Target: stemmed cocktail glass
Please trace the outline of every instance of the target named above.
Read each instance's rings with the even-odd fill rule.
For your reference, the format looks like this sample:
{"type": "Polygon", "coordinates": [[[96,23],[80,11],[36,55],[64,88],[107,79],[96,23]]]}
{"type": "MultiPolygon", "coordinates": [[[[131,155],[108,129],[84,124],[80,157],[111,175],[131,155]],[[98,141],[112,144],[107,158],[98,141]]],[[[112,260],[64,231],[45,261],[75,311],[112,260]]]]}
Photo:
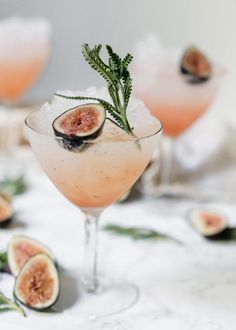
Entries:
{"type": "Polygon", "coordinates": [[[42,71],[48,59],[50,50],[51,36],[51,27],[47,19],[34,17],[30,18],[14,17],[0,20],[0,115],[1,119],[0,138],[1,173],[4,175],[15,175],[15,172],[21,171],[19,162],[14,159],[15,155],[12,150],[18,145],[22,132],[23,119],[18,109],[13,109],[17,107],[23,96],[34,83],[42,71]]]}
{"type": "Polygon", "coordinates": [[[50,49],[51,29],[49,22],[45,19],[41,18],[29,18],[13,17],[0,21],[0,101],[2,104],[9,105],[17,104],[25,92],[31,87],[42,71],[48,58],[50,49]]]}
{"type": "MultiPolygon", "coordinates": [[[[213,65],[211,77],[206,81],[198,82],[194,83],[187,80],[185,75],[180,72],[180,57],[173,53],[169,57],[170,53],[162,54],[162,58],[157,64],[161,68],[151,70],[144,70],[137,58],[133,67],[133,84],[135,95],[142,99],[153,115],[157,117],[162,121],[164,128],[164,137],[161,150],[161,156],[162,160],[160,169],[158,194],[170,195],[184,191],[182,186],[178,182],[178,178],[174,170],[173,152],[175,140],[192,126],[209,108],[213,102],[216,96],[225,71],[217,65],[213,65]]],[[[147,63],[147,67],[154,64],[154,60],[153,63],[147,63]]]]}
{"type": "MultiPolygon", "coordinates": [[[[103,133],[99,138],[92,141],[87,141],[78,151],[68,150],[66,146],[66,140],[60,137],[56,137],[49,126],[45,129],[45,124],[48,120],[42,111],[36,111],[28,116],[26,120],[31,145],[36,156],[45,172],[60,192],[84,213],[85,225],[85,240],[86,244],[84,273],[80,290],[81,294],[78,299],[78,303],[74,308],[75,314],[79,316],[86,314],[91,316],[108,315],[127,309],[137,300],[137,288],[132,284],[115,281],[111,283],[101,280],[97,274],[97,239],[98,221],[103,211],[122,196],[135,182],[140,176],[148,164],[158,144],[162,129],[160,122],[149,115],[146,122],[142,122],[146,129],[135,138],[124,133],[120,133],[114,125],[107,121],[103,133]]],[[[49,108],[48,114],[53,118],[49,108]]]]}

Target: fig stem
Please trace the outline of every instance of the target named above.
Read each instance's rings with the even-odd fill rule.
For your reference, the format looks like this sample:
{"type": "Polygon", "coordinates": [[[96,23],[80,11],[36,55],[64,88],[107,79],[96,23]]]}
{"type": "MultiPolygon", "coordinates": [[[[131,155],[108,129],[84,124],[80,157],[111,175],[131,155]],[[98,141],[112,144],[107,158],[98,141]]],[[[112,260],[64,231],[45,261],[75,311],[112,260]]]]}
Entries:
{"type": "Polygon", "coordinates": [[[84,276],[83,280],[86,291],[92,293],[96,292],[98,288],[97,267],[97,248],[98,220],[100,216],[102,209],[96,209],[94,210],[82,210],[85,216],[85,244],[84,267],[84,276]]]}

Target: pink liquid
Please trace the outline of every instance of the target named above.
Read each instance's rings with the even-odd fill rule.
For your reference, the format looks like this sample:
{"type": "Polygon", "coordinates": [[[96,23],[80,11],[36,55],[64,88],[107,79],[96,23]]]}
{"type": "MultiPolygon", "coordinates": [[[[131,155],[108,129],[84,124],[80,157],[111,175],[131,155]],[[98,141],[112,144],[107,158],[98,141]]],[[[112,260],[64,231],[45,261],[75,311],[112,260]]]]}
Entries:
{"type": "Polygon", "coordinates": [[[57,167],[52,170],[49,166],[45,167],[46,172],[52,181],[68,200],[69,200],[74,204],[78,206],[87,208],[92,207],[105,207],[111,204],[120,198],[136,181],[147,165],[148,161],[144,158],[133,160],[129,157],[123,160],[122,168],[119,169],[118,167],[107,160],[100,162],[98,168],[94,169],[93,165],[95,160],[90,159],[92,163],[88,163],[84,168],[76,173],[65,173],[66,168],[57,167]]]}
{"type": "MultiPolygon", "coordinates": [[[[39,134],[30,130],[30,140],[34,151],[45,172],[54,184],[63,195],[74,204],[83,208],[100,208],[108,206],[120,198],[123,194],[129,190],[147,166],[157,145],[159,138],[159,134],[144,139],[139,142],[139,147],[132,139],[127,140],[127,135],[114,137],[111,143],[106,141],[110,141],[108,135],[106,140],[103,134],[101,138],[106,142],[99,142],[92,145],[80,152],[71,152],[62,147],[56,139],[39,134]]],[[[156,131],[153,129],[146,132],[150,135],[156,131]]],[[[159,122],[157,127],[161,128],[159,122]]]]}
{"type": "Polygon", "coordinates": [[[18,57],[12,58],[0,58],[0,100],[6,103],[13,103],[19,100],[19,99],[27,90],[34,82],[44,67],[47,56],[46,54],[40,54],[39,56],[24,58],[18,57]]]}
{"type": "Polygon", "coordinates": [[[163,123],[164,129],[164,133],[169,136],[174,137],[179,135],[187,129],[206,111],[209,106],[211,102],[206,100],[202,102],[201,101],[193,102],[193,104],[188,105],[182,104],[184,105],[173,104],[157,103],[153,103],[151,99],[143,97],[143,101],[150,110],[153,115],[158,118],[163,123]]]}
{"type": "Polygon", "coordinates": [[[171,137],[175,137],[181,134],[186,130],[200,117],[205,113],[213,101],[218,89],[221,74],[215,73],[208,81],[194,84],[187,82],[181,74],[177,72],[170,72],[165,74],[161,73],[156,76],[147,76],[137,70],[134,74],[134,91],[137,97],[141,98],[154,116],[158,118],[163,124],[165,134],[171,137]]]}

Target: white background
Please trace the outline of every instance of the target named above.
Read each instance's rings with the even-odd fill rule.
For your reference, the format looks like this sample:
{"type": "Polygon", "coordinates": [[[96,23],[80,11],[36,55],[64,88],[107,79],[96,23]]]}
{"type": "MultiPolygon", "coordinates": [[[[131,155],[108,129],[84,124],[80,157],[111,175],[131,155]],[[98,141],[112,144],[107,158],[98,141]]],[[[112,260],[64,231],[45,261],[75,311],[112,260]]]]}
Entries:
{"type": "Polygon", "coordinates": [[[25,98],[29,100],[42,100],[48,97],[57,89],[72,89],[83,88],[93,85],[102,85],[103,81],[93,73],[83,61],[80,50],[80,46],[83,42],[94,43],[108,43],[113,45],[121,54],[132,50],[136,41],[146,36],[150,31],[159,35],[167,46],[184,47],[193,43],[201,47],[213,58],[224,64],[228,71],[220,96],[215,107],[220,110],[233,115],[236,107],[235,87],[236,83],[236,0],[148,0],[144,1],[136,0],[98,0],[65,0],[44,0],[38,1],[26,0],[22,1],[16,0],[0,0],[0,19],[14,15],[33,16],[44,16],[50,20],[53,27],[52,55],[44,74],[25,98]]]}

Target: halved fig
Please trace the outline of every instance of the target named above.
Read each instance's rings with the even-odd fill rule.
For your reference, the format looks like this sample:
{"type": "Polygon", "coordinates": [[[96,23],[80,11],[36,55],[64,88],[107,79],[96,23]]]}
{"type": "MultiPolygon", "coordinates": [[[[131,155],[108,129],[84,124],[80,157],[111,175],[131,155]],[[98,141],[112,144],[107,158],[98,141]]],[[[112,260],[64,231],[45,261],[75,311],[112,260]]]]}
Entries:
{"type": "Polygon", "coordinates": [[[36,240],[24,235],[18,235],[20,236],[16,236],[12,237],[8,244],[7,251],[7,255],[8,265],[12,274],[12,275],[16,277],[22,267],[28,259],[37,254],[40,253],[50,256],[52,260],[54,260],[55,263],[55,258],[51,251],[41,243],[36,240]]]}
{"type": "Polygon", "coordinates": [[[13,212],[11,206],[11,205],[7,200],[0,196],[0,227],[4,227],[9,223],[13,216],[13,212]]]}
{"type": "Polygon", "coordinates": [[[63,138],[63,143],[61,144],[69,150],[75,149],[75,148],[80,146],[87,140],[91,140],[97,138],[101,134],[106,117],[106,112],[104,108],[100,105],[91,103],[78,106],[68,110],[55,119],[52,124],[55,135],[63,138]]]}
{"type": "Polygon", "coordinates": [[[223,236],[227,233],[228,227],[228,222],[225,216],[217,212],[209,210],[195,210],[190,213],[190,219],[195,229],[202,235],[207,238],[212,239],[220,239],[225,237],[223,236]]]}
{"type": "Polygon", "coordinates": [[[195,47],[190,47],[185,50],[185,51],[182,57],[180,66],[180,70],[182,74],[186,75],[187,79],[188,82],[193,83],[197,83],[206,81],[210,78],[212,69],[210,61],[207,58],[200,50],[195,47]]]}
{"type": "Polygon", "coordinates": [[[24,265],[20,271],[16,279],[14,290],[14,295],[17,301],[32,309],[39,310],[43,310],[48,308],[55,304],[59,296],[60,287],[59,282],[59,278],[57,270],[55,265],[53,261],[49,256],[42,254],[37,254],[29,259],[24,265]]]}

